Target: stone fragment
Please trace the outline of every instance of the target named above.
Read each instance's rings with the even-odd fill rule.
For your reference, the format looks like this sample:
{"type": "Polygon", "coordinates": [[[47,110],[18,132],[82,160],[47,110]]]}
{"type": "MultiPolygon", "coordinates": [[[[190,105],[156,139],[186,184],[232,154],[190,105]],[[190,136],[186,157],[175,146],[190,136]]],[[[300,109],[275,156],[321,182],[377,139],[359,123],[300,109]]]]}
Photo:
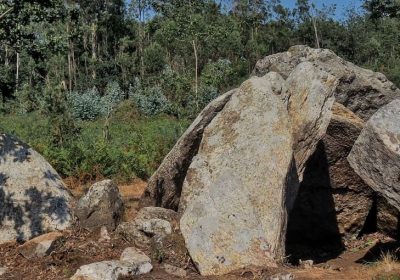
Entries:
{"type": "Polygon", "coordinates": [[[22,245],[18,247],[18,252],[26,258],[29,259],[34,259],[44,257],[50,254],[55,248],[58,242],[63,238],[63,234],[59,232],[52,232],[37,237],[28,241],[22,245]]]}
{"type": "Polygon", "coordinates": [[[79,220],[81,226],[90,230],[98,229],[104,226],[111,231],[115,230],[115,229],[123,217],[124,209],[123,201],[118,188],[111,180],[104,180],[91,186],[87,193],[79,200],[75,209],[75,213],[79,220]]]}

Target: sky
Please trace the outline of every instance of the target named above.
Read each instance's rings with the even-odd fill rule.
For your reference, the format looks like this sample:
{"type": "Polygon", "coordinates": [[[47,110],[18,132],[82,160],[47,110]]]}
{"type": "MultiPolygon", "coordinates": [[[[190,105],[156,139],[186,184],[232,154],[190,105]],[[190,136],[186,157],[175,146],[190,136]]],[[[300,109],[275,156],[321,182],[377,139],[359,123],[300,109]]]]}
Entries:
{"type": "MultiPolygon", "coordinates": [[[[314,3],[317,7],[321,8],[323,5],[327,5],[327,6],[331,5],[336,4],[337,8],[336,13],[336,18],[340,19],[344,17],[347,9],[350,7],[354,7],[358,9],[359,9],[364,1],[362,0],[323,0],[325,1],[317,0],[311,0],[310,2],[314,3]]],[[[282,4],[286,7],[292,8],[295,6],[296,0],[281,0],[282,4]]]]}
{"type": "MultiPolygon", "coordinates": [[[[310,2],[315,4],[317,6],[316,7],[320,8],[324,5],[329,6],[335,4],[337,8],[335,17],[340,20],[341,19],[345,18],[346,12],[349,7],[353,7],[357,9],[360,9],[362,4],[365,0],[310,0],[310,2]]],[[[291,9],[295,7],[296,0],[281,0],[281,3],[286,7],[291,8],[291,9]]],[[[229,0],[217,0],[217,2],[227,3],[232,1],[229,0]]],[[[129,3],[133,0],[125,0],[127,4],[128,3],[129,3]]]]}

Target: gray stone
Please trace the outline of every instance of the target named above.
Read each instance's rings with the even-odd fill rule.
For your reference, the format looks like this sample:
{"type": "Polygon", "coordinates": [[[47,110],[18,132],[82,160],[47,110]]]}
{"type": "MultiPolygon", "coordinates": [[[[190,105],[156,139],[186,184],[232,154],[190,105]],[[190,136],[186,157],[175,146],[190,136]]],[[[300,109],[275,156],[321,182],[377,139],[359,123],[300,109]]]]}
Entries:
{"type": "Polygon", "coordinates": [[[284,255],[284,246],[286,222],[286,196],[290,188],[296,189],[298,185],[292,150],[293,145],[290,121],[286,107],[274,90],[276,86],[276,78],[271,81],[271,77],[258,78],[254,77],[242,84],[222,110],[205,129],[199,151],[189,168],[183,187],[179,211],[183,213],[180,224],[187,248],[195,264],[202,275],[219,275],[251,265],[258,266],[274,266],[284,255]]]}
{"type": "Polygon", "coordinates": [[[159,219],[164,220],[169,222],[173,228],[174,229],[178,229],[179,225],[179,216],[177,212],[169,209],[158,207],[145,207],[141,209],[140,209],[135,218],[135,220],[144,220],[159,219]]]}
{"type": "Polygon", "coordinates": [[[277,274],[273,276],[269,277],[269,280],[291,280],[295,279],[294,275],[290,273],[285,274],[281,273],[279,274],[277,274]]]}
{"type": "Polygon", "coordinates": [[[153,219],[145,220],[135,219],[135,224],[137,225],[138,229],[142,231],[147,234],[152,235],[163,236],[167,235],[172,234],[172,228],[170,222],[160,219],[153,219]]]}
{"type": "Polygon", "coordinates": [[[137,225],[134,221],[130,221],[132,222],[126,222],[119,224],[116,230],[116,233],[120,235],[126,241],[134,243],[136,246],[141,247],[148,245],[150,242],[150,237],[146,236],[144,232],[139,229],[137,225]]]}
{"type": "Polygon", "coordinates": [[[52,232],[37,237],[33,239],[28,241],[22,245],[18,247],[18,252],[26,258],[29,259],[34,259],[44,257],[50,254],[54,250],[56,246],[58,241],[59,241],[63,238],[63,234],[59,232],[52,232]]]}
{"type": "Polygon", "coordinates": [[[5,275],[7,272],[7,268],[5,267],[0,267],[0,276],[5,275]]]}
{"type": "Polygon", "coordinates": [[[171,151],[167,155],[157,170],[150,179],[146,190],[141,201],[141,206],[157,206],[177,210],[181,193],[182,185],[188,168],[193,158],[197,153],[204,130],[213,119],[222,109],[236,90],[232,90],[222,95],[210,103],[199,115],[178,141],[171,151]]]}
{"type": "Polygon", "coordinates": [[[153,267],[152,267],[150,258],[142,252],[137,249],[133,247],[127,247],[122,253],[120,259],[120,261],[127,262],[133,264],[137,267],[137,271],[136,275],[140,274],[144,274],[149,272],[151,271],[153,267]]]}
{"type": "Polygon", "coordinates": [[[71,207],[73,203],[72,196],[63,183],[59,175],[43,157],[26,144],[10,136],[4,134],[0,134],[0,244],[13,240],[24,241],[47,232],[66,229],[72,224],[73,218],[71,207]]]}
{"type": "Polygon", "coordinates": [[[278,72],[286,79],[295,68],[299,64],[305,61],[317,62],[324,71],[328,72],[338,78],[339,84],[335,93],[337,102],[341,103],[355,113],[366,122],[379,108],[400,97],[400,90],[382,74],[370,70],[364,69],[344,60],[329,50],[325,49],[315,49],[305,46],[293,46],[286,52],[270,55],[258,61],[254,70],[254,74],[258,76],[263,76],[269,72],[278,72]]]}
{"type": "Polygon", "coordinates": [[[358,175],[373,189],[382,195],[393,206],[400,210],[400,98],[383,107],[376,112],[367,123],[353,147],[348,159],[349,163],[358,175]]]}
{"type": "Polygon", "coordinates": [[[308,159],[314,152],[320,139],[324,136],[331,119],[332,114],[331,109],[335,100],[334,93],[338,82],[335,77],[320,69],[319,66],[309,62],[302,62],[291,73],[286,81],[286,91],[284,94],[287,101],[287,106],[292,125],[292,129],[294,145],[295,159],[300,181],[302,180],[305,166],[308,159]]]}
{"type": "Polygon", "coordinates": [[[87,193],[79,200],[75,209],[75,213],[79,220],[81,226],[90,230],[98,229],[104,226],[109,230],[113,231],[117,226],[123,217],[124,209],[123,201],[118,188],[111,180],[104,180],[91,186],[87,193]]]}
{"type": "Polygon", "coordinates": [[[151,270],[148,265],[138,265],[129,262],[116,260],[106,261],[98,262],[86,265],[80,267],[74,275],[69,279],[74,280],[117,280],[121,277],[127,277],[147,273],[151,270]]]}
{"type": "Polygon", "coordinates": [[[103,226],[102,226],[100,230],[100,235],[99,242],[101,243],[105,243],[110,242],[111,238],[108,232],[107,227],[103,226]]]}

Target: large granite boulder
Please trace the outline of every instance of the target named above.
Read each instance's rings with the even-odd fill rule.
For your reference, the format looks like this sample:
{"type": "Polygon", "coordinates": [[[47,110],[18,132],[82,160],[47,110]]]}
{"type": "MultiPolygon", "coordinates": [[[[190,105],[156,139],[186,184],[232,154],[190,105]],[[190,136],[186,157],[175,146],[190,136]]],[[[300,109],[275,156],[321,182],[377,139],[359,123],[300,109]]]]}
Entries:
{"type": "Polygon", "coordinates": [[[23,241],[28,240],[44,233],[59,230],[64,230],[70,226],[73,220],[71,206],[73,199],[70,193],[65,186],[57,173],[43,157],[26,144],[10,136],[4,134],[0,134],[0,244],[5,242],[14,240],[23,241]]]}
{"type": "Polygon", "coordinates": [[[400,210],[400,99],[397,99],[377,111],[367,123],[361,134],[355,143],[348,158],[349,163],[358,175],[372,188],[383,196],[393,206],[400,210]]]}
{"type": "Polygon", "coordinates": [[[103,180],[105,181],[98,182],[91,186],[88,191],[78,202],[75,209],[75,213],[81,226],[90,230],[95,230],[104,226],[111,231],[115,230],[122,219],[124,211],[124,204],[118,188],[112,180],[103,180]]]}
{"type": "Polygon", "coordinates": [[[315,49],[305,46],[295,46],[290,48],[287,52],[280,53],[268,56],[258,61],[254,70],[254,74],[258,76],[263,76],[269,72],[278,72],[286,79],[295,68],[299,64],[305,61],[316,62],[320,65],[323,70],[335,76],[340,81],[335,93],[337,102],[341,103],[365,121],[382,106],[397,98],[400,98],[400,90],[382,74],[359,67],[339,57],[331,51],[326,49],[315,49]]]}
{"type": "Polygon", "coordinates": [[[262,266],[270,266],[284,256],[284,245],[286,221],[286,194],[290,188],[297,189],[296,173],[292,149],[292,139],[290,119],[285,105],[273,91],[271,80],[255,77],[245,82],[205,130],[199,151],[189,168],[183,187],[179,211],[183,214],[180,223],[181,230],[191,257],[202,275],[220,275],[249,265],[262,266]]]}
{"type": "Polygon", "coordinates": [[[205,128],[222,109],[236,90],[232,90],[219,97],[210,103],[199,115],[178,141],[171,151],[167,155],[158,169],[149,180],[147,188],[141,200],[141,206],[155,206],[178,210],[179,202],[183,182],[188,168],[193,158],[197,153],[203,133],[205,128]]]}
{"type": "Polygon", "coordinates": [[[353,170],[347,161],[347,157],[351,150],[353,145],[364,126],[364,122],[341,104],[335,103],[332,110],[333,115],[325,136],[321,140],[316,151],[307,163],[297,199],[289,218],[288,231],[288,242],[297,244],[302,241],[317,246],[324,242],[328,242],[339,247],[342,242],[342,238],[348,238],[357,237],[364,227],[365,223],[374,201],[374,192],[353,170]]]}

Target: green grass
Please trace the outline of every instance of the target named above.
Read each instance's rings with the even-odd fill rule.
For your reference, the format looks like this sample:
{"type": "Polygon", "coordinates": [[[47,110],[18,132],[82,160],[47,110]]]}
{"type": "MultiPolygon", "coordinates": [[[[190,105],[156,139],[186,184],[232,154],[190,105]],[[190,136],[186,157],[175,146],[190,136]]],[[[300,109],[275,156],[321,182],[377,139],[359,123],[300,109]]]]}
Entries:
{"type": "Polygon", "coordinates": [[[6,115],[0,116],[0,131],[17,136],[20,139],[29,144],[46,158],[63,177],[73,177],[83,181],[89,181],[100,177],[111,178],[121,182],[127,182],[138,177],[144,179],[148,178],[155,170],[189,124],[188,120],[178,120],[170,117],[162,116],[149,119],[138,117],[134,114],[129,114],[129,108],[123,106],[110,121],[109,130],[110,137],[107,142],[103,136],[104,120],[76,122],[81,131],[75,136],[71,137],[62,145],[54,144],[48,119],[38,113],[32,113],[24,115],[6,115]]]}

